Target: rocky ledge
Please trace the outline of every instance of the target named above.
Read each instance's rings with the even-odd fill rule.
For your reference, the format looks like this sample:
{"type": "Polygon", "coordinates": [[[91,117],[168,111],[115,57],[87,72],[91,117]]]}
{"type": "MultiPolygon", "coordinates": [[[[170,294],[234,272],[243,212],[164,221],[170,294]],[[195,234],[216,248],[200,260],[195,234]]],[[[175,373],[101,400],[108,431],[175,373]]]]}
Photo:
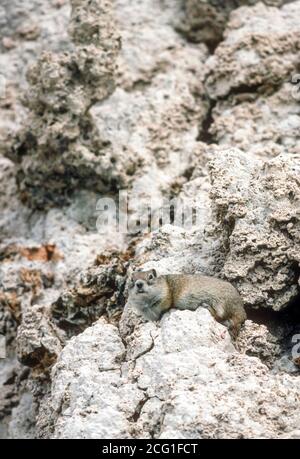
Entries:
{"type": "Polygon", "coordinates": [[[299,421],[300,358],[297,353],[300,330],[300,178],[298,65],[300,52],[298,24],[300,1],[226,1],[145,0],[141,3],[128,0],[62,0],[40,1],[5,0],[0,8],[0,68],[6,91],[0,88],[0,335],[5,336],[6,358],[0,360],[0,438],[300,438],[299,421]],[[155,323],[143,321],[127,304],[128,275],[136,268],[155,268],[159,274],[178,273],[202,273],[229,280],[240,292],[249,315],[236,341],[232,341],[226,329],[201,308],[195,311],[170,311],[155,323]],[[131,194],[128,215],[131,231],[119,233],[111,217],[105,231],[96,231],[100,197],[118,201],[121,189],[131,194]],[[161,221],[161,205],[171,198],[198,214],[192,225],[175,225],[174,217],[161,221]],[[148,208],[149,202],[159,225],[148,233],[139,228],[140,212],[148,208]]]}

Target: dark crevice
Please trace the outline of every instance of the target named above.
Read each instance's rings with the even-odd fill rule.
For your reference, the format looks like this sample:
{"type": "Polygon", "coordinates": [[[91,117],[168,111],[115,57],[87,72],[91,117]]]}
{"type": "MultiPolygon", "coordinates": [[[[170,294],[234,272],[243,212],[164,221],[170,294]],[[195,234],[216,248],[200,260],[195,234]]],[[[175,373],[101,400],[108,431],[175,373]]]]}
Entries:
{"type": "Polygon", "coordinates": [[[128,419],[130,422],[134,422],[136,423],[138,421],[141,414],[141,412],[143,408],[146,403],[150,398],[146,393],[145,396],[142,400],[140,400],[136,407],[134,414],[128,419]]]}
{"type": "Polygon", "coordinates": [[[223,34],[216,40],[214,41],[208,41],[207,40],[206,45],[211,56],[212,55],[213,55],[216,49],[223,40],[224,39],[223,34]]]}
{"type": "Polygon", "coordinates": [[[136,360],[146,354],[150,352],[154,347],[154,343],[155,345],[154,339],[151,333],[150,334],[152,341],[151,345],[146,349],[136,356],[135,359],[136,360]]]}
{"type": "Polygon", "coordinates": [[[210,128],[214,121],[213,116],[213,111],[216,105],[216,101],[211,101],[209,110],[208,110],[207,114],[202,123],[200,131],[198,136],[196,140],[199,141],[203,142],[207,144],[211,144],[214,143],[214,137],[210,132],[210,128]]]}
{"type": "Polygon", "coordinates": [[[226,98],[227,98],[233,95],[248,94],[254,94],[258,96],[260,95],[258,94],[257,94],[263,86],[264,85],[259,84],[251,85],[244,84],[242,84],[236,87],[233,87],[227,95],[226,98]]]}
{"type": "Polygon", "coordinates": [[[193,37],[193,32],[197,32],[200,28],[196,26],[195,27],[191,27],[190,31],[191,33],[190,35],[188,34],[184,31],[179,28],[175,28],[176,32],[177,32],[186,39],[187,42],[193,44],[197,45],[202,43],[206,45],[209,53],[211,55],[213,55],[216,49],[223,40],[224,39],[223,32],[221,33],[223,34],[216,34],[214,38],[204,40],[200,40],[195,37],[193,37]]]}
{"type": "Polygon", "coordinates": [[[300,333],[300,290],[297,296],[293,301],[292,299],[291,303],[283,310],[278,313],[279,317],[282,322],[290,324],[293,328],[297,328],[299,333],[300,333]]]}
{"type": "Polygon", "coordinates": [[[275,311],[270,309],[264,308],[255,309],[248,307],[245,308],[247,313],[247,318],[257,324],[266,326],[270,334],[274,336],[280,348],[280,354],[279,358],[285,355],[291,357],[291,351],[294,344],[292,340],[293,336],[300,333],[300,291],[298,295],[286,308],[280,311],[275,311]]]}
{"type": "Polygon", "coordinates": [[[242,84],[236,87],[231,88],[231,89],[226,95],[218,97],[218,101],[228,101],[233,98],[236,105],[245,101],[253,101],[257,100],[260,96],[270,96],[276,93],[281,87],[284,82],[281,80],[276,82],[266,82],[264,83],[251,85],[247,84],[242,84]]]}
{"type": "Polygon", "coordinates": [[[262,96],[270,96],[278,91],[282,85],[283,81],[279,81],[279,82],[271,84],[260,84],[252,85],[242,84],[237,87],[231,89],[230,92],[223,96],[219,96],[217,100],[210,100],[210,107],[203,121],[200,129],[199,134],[196,140],[203,142],[209,145],[217,142],[214,136],[210,131],[210,129],[214,121],[213,112],[218,102],[227,101],[228,103],[231,99],[235,106],[240,103],[254,101],[258,98],[262,96]]]}

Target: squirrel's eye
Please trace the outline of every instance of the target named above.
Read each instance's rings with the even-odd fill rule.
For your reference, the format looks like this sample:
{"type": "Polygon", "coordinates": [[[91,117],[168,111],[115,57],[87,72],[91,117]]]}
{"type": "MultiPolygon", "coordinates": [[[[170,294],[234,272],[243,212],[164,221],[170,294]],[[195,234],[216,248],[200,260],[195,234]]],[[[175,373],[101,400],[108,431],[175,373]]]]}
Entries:
{"type": "Polygon", "coordinates": [[[153,280],[154,277],[153,274],[149,274],[148,278],[149,280],[153,280]]]}

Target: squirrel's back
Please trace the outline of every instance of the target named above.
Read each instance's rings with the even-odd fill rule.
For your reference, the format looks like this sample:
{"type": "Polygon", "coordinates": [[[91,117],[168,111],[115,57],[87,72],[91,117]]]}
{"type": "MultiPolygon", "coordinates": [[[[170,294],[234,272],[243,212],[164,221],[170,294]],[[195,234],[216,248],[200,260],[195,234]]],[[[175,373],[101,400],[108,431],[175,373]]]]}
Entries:
{"type": "Polygon", "coordinates": [[[216,319],[226,325],[236,333],[239,331],[241,324],[246,320],[246,314],[244,309],[242,300],[238,292],[230,283],[217,278],[196,274],[192,275],[180,274],[170,274],[157,277],[155,269],[150,271],[138,272],[134,273],[130,295],[130,299],[133,305],[147,318],[151,320],[157,320],[165,312],[171,308],[196,310],[199,307],[207,308],[216,319]]]}
{"type": "Polygon", "coordinates": [[[189,309],[194,310],[201,306],[207,308],[216,319],[238,332],[242,323],[246,320],[246,315],[242,300],[236,288],[228,282],[217,278],[197,274],[195,275],[178,275],[177,274],[164,276],[172,296],[172,307],[179,309],[189,309]]]}

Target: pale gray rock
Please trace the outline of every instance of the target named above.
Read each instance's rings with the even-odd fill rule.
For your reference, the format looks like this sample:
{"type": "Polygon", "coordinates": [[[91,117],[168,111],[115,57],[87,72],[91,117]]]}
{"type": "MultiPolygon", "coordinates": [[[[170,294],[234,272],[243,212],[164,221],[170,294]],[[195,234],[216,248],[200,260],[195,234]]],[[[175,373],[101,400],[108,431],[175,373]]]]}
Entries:
{"type": "Polygon", "coordinates": [[[206,88],[211,98],[216,99],[224,97],[231,93],[238,92],[256,91],[260,87],[273,88],[292,77],[293,73],[297,73],[297,63],[299,59],[299,37],[298,19],[300,8],[300,2],[296,1],[285,5],[280,9],[272,7],[259,3],[252,7],[242,7],[233,11],[224,34],[224,39],[217,48],[214,54],[206,62],[207,67],[206,88]]]}
{"type": "Polygon", "coordinates": [[[29,2],[25,2],[22,0],[3,0],[1,3],[1,30],[0,34],[2,50],[11,48],[6,45],[5,37],[13,38],[16,46],[25,46],[31,44],[32,53],[39,53],[41,45],[45,46],[48,39],[47,45],[54,45],[59,48],[67,41],[66,28],[68,15],[70,12],[70,6],[68,0],[51,0],[46,3],[42,0],[33,0],[29,2]],[[39,39],[34,48],[32,42],[39,39]]]}
{"type": "Polygon", "coordinates": [[[277,91],[271,95],[262,95],[258,98],[256,94],[246,92],[243,96],[243,100],[239,100],[242,96],[235,96],[229,101],[219,101],[213,111],[213,122],[210,127],[210,131],[215,141],[224,146],[234,145],[244,151],[249,155],[255,155],[262,158],[269,158],[274,157],[281,153],[293,153],[300,151],[299,133],[300,119],[299,98],[296,93],[297,87],[290,83],[286,83],[277,91]]]}
{"type": "Polygon", "coordinates": [[[30,213],[28,209],[24,206],[22,204],[18,198],[18,189],[15,176],[16,172],[15,164],[8,159],[0,156],[0,175],[1,179],[0,184],[0,205],[1,209],[0,220],[0,230],[2,237],[11,238],[26,233],[27,228],[26,221],[30,213]]]}
{"type": "MultiPolygon", "coordinates": [[[[248,5],[250,6],[256,4],[260,0],[229,0],[225,1],[219,0],[181,0],[183,11],[182,19],[177,25],[177,29],[192,42],[205,42],[212,52],[221,40],[222,41],[224,31],[231,12],[240,6],[248,5]]],[[[270,6],[280,6],[286,2],[286,0],[264,0],[263,3],[270,6]]]]}
{"type": "MultiPolygon", "coordinates": [[[[237,149],[219,151],[215,149],[214,157],[209,164],[211,187],[206,189],[209,196],[206,203],[211,210],[203,228],[197,226],[191,231],[169,225],[164,226],[139,243],[136,248],[135,264],[146,269],[155,268],[160,275],[174,272],[214,274],[225,278],[234,283],[247,306],[270,308],[276,311],[282,310],[297,298],[299,290],[299,206],[300,192],[298,179],[300,159],[298,154],[281,155],[273,159],[267,160],[251,157],[237,149]],[[197,257],[193,256],[197,247],[197,257]]],[[[193,177],[198,173],[196,167],[193,177]]]]}
{"type": "Polygon", "coordinates": [[[42,308],[37,306],[33,306],[28,311],[23,313],[22,322],[18,329],[16,340],[17,346],[17,354],[19,361],[25,365],[32,367],[39,366],[43,369],[45,369],[52,365],[56,360],[62,349],[62,341],[56,328],[50,321],[46,311],[42,308]]]}
{"type": "Polygon", "coordinates": [[[205,62],[207,51],[205,46],[188,44],[173,28],[180,11],[180,4],[176,1],[145,0],[142,9],[140,3],[116,0],[116,13],[122,45],[118,59],[118,68],[116,80],[118,87],[110,97],[91,108],[91,114],[98,128],[103,142],[108,144],[115,159],[126,156],[127,160],[124,172],[131,176],[130,187],[129,218],[133,234],[137,232],[134,226],[138,210],[146,207],[150,201],[154,210],[158,209],[176,181],[182,177],[191,166],[200,128],[208,110],[208,106],[203,85],[205,62]]]}
{"type": "Polygon", "coordinates": [[[300,164],[299,155],[280,155],[273,159],[262,161],[235,149],[229,149],[210,163],[210,173],[212,181],[211,198],[213,202],[215,223],[213,223],[211,231],[219,240],[219,249],[224,256],[224,264],[221,272],[227,279],[235,284],[247,305],[258,307],[272,308],[276,311],[283,309],[297,297],[299,290],[299,253],[300,229],[299,212],[300,190],[299,182],[300,164]]]}
{"type": "MultiPolygon", "coordinates": [[[[196,311],[173,311],[165,315],[160,323],[138,323],[125,349],[117,329],[101,320],[77,337],[70,340],[53,369],[51,390],[48,402],[51,409],[47,419],[54,429],[52,436],[56,438],[130,438],[134,437],[157,438],[289,438],[294,436],[299,422],[298,400],[299,380],[285,374],[273,375],[258,358],[239,354],[235,349],[225,328],[214,320],[206,310],[200,308],[196,311]]],[[[45,425],[43,418],[38,421],[45,425]]]]}
{"type": "Polygon", "coordinates": [[[11,439],[34,439],[36,434],[35,430],[36,414],[34,403],[34,399],[31,393],[26,392],[21,395],[20,401],[17,407],[13,408],[8,430],[8,434],[11,439]]]}
{"type": "Polygon", "coordinates": [[[143,0],[143,6],[137,2],[122,0],[115,0],[115,12],[122,40],[122,48],[119,57],[119,79],[123,87],[141,90],[152,84],[151,80],[157,74],[162,74],[169,71],[171,66],[178,73],[185,68],[197,66],[196,58],[197,54],[201,60],[207,53],[207,48],[203,45],[194,46],[186,42],[174,29],[174,25],[181,13],[181,1],[175,0],[143,0]]]}
{"type": "MultiPolygon", "coordinates": [[[[21,0],[2,0],[0,9],[0,73],[5,79],[5,93],[0,98],[0,137],[1,143],[7,136],[8,132],[16,133],[21,127],[26,118],[26,111],[20,100],[23,92],[27,88],[26,81],[26,72],[43,50],[67,50],[70,46],[70,41],[67,32],[67,26],[70,13],[70,5],[68,0],[51,0],[46,2],[42,0],[25,1],[21,0]]],[[[0,148],[2,150],[3,144],[0,148]]]]}
{"type": "Polygon", "coordinates": [[[257,324],[250,320],[247,319],[238,337],[237,345],[239,352],[244,353],[250,356],[254,356],[259,357],[262,362],[272,368],[275,362],[281,358],[282,348],[279,337],[271,333],[265,325],[257,324]]]}
{"type": "Polygon", "coordinates": [[[67,200],[72,190],[77,187],[102,192],[119,189],[131,185],[134,198],[132,214],[140,198],[147,202],[149,186],[156,191],[156,199],[160,201],[174,180],[183,175],[190,165],[190,157],[195,145],[199,130],[208,109],[203,87],[204,71],[204,61],[207,55],[206,47],[190,45],[176,33],[172,25],[179,8],[171,2],[166,4],[150,0],[141,8],[131,3],[117,2],[115,12],[122,41],[122,51],[117,61],[118,69],[116,73],[116,63],[119,39],[117,33],[105,28],[112,15],[112,8],[106,5],[105,20],[98,13],[97,22],[105,22],[97,41],[89,45],[90,36],[85,31],[85,22],[92,21],[80,13],[80,22],[74,21],[78,15],[74,6],[69,29],[77,49],[72,53],[44,53],[27,74],[31,89],[27,96],[26,103],[33,112],[27,129],[21,132],[20,139],[11,148],[9,154],[21,163],[18,179],[23,198],[29,200],[35,207],[42,208],[52,202],[61,205],[67,200]],[[89,46],[89,56],[94,56],[94,66],[87,64],[85,47],[89,46]],[[96,55],[101,56],[103,63],[97,67],[96,55]],[[75,65],[82,74],[80,78],[72,69],[75,65]],[[110,97],[116,82],[120,87],[110,97]],[[76,29],[84,31],[78,40],[76,29]],[[144,27],[139,26],[148,17],[144,27]],[[88,136],[83,134],[83,129],[89,132],[88,136]]]}
{"type": "MultiPolygon", "coordinates": [[[[27,73],[29,88],[24,101],[30,113],[24,127],[8,149],[7,154],[20,164],[18,175],[19,187],[24,200],[35,207],[42,209],[47,204],[55,203],[61,205],[67,201],[68,194],[80,183],[85,183],[86,188],[103,191],[111,188],[118,179],[117,166],[113,166],[110,154],[101,150],[101,140],[88,113],[91,106],[96,102],[105,98],[113,92],[114,84],[115,61],[121,41],[113,25],[114,21],[112,6],[109,2],[98,1],[81,3],[71,0],[72,7],[69,30],[74,50],[63,52],[46,51],[42,53],[35,65],[31,66],[27,73]]],[[[121,176],[123,172],[120,166],[121,176]]]]}
{"type": "Polygon", "coordinates": [[[63,351],[52,372],[52,380],[51,395],[49,399],[49,406],[52,418],[40,419],[39,423],[46,426],[53,425],[55,431],[50,435],[54,438],[131,438],[128,431],[130,424],[129,418],[134,415],[135,409],[143,397],[143,393],[139,390],[136,383],[132,382],[122,384],[121,364],[124,359],[126,352],[117,328],[101,320],[77,337],[71,339],[63,351]]]}
{"type": "Polygon", "coordinates": [[[225,2],[214,1],[132,0],[93,1],[87,12],[86,3],[74,0],[72,17],[69,0],[4,1],[5,14],[0,14],[0,66],[8,81],[7,93],[0,100],[0,151],[7,151],[6,133],[12,131],[13,160],[0,158],[0,225],[0,332],[7,338],[9,358],[0,363],[0,437],[23,438],[39,437],[62,438],[299,438],[299,369],[291,359],[290,332],[298,327],[296,322],[287,326],[283,315],[275,316],[283,322],[274,332],[262,314],[284,309],[299,295],[299,178],[298,93],[287,81],[296,72],[299,59],[298,0],[280,8],[281,0],[225,2]],[[258,323],[248,319],[236,343],[232,343],[226,330],[204,311],[171,311],[157,323],[145,322],[127,304],[120,319],[126,296],[126,274],[135,267],[156,268],[159,274],[200,272],[226,278],[236,285],[249,307],[256,309],[258,323]],[[149,204],[151,194],[156,212],[165,197],[178,197],[186,204],[202,211],[195,228],[187,229],[167,224],[147,235],[135,228],[128,235],[116,234],[113,223],[101,234],[96,231],[98,191],[110,190],[113,199],[124,185],[133,193],[129,220],[134,223],[140,207],[149,204]],[[18,99],[25,86],[25,71],[35,62],[28,76],[33,86],[27,103],[34,113],[34,123],[18,99]],[[40,148],[36,149],[29,134],[24,149],[14,134],[26,125],[28,133],[34,132],[40,148]],[[70,62],[83,69],[87,59],[86,48],[94,63],[81,81],[70,62]],[[67,125],[71,115],[76,117],[76,124],[67,125]],[[100,55],[104,45],[110,56],[100,55]],[[28,195],[33,208],[27,209],[28,195]],[[16,361],[15,348],[22,363],[16,361]],[[81,25],[74,28],[77,16],[81,25]]]}

